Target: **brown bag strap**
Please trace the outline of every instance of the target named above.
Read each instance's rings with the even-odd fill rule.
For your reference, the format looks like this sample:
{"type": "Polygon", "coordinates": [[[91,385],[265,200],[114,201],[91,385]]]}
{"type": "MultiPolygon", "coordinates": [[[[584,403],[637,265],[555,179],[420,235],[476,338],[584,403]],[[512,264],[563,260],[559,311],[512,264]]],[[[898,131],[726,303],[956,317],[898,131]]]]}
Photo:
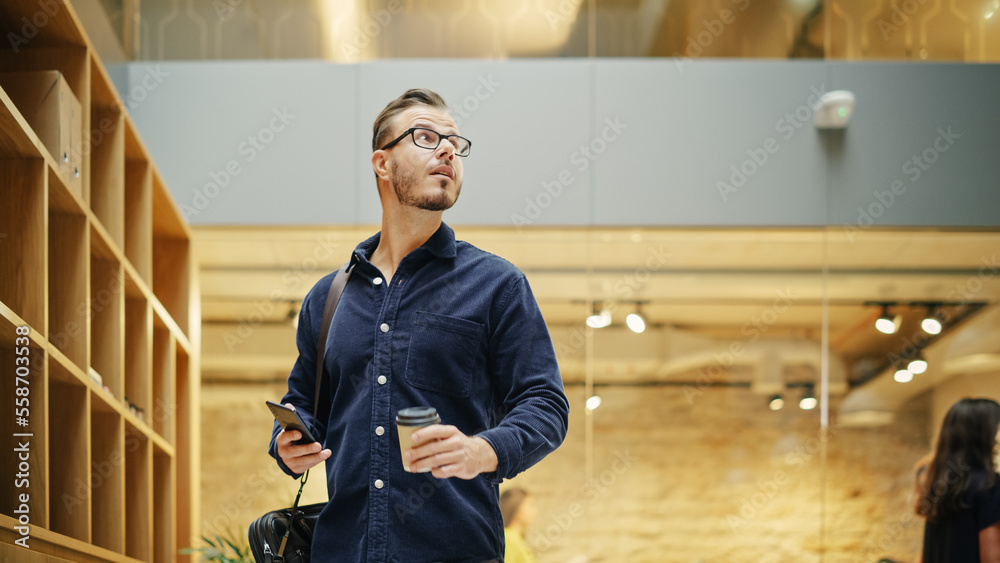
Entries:
{"type": "Polygon", "coordinates": [[[316,377],[314,401],[313,418],[315,419],[318,412],[318,407],[327,339],[333,316],[351,273],[352,269],[350,260],[340,268],[331,284],[325,304],[321,324],[321,328],[317,346],[316,377]]]}

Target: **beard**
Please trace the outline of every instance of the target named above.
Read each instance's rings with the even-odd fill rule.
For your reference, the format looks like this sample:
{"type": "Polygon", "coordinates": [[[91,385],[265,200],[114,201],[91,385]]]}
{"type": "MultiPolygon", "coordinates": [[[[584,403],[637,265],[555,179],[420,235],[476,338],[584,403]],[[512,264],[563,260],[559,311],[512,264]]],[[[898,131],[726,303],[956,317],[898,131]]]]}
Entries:
{"type": "MultiPolygon", "coordinates": [[[[390,166],[391,177],[396,197],[402,205],[430,211],[444,211],[453,206],[456,201],[461,189],[461,184],[457,185],[455,201],[450,200],[447,191],[443,191],[430,195],[421,196],[415,192],[419,180],[414,172],[402,172],[394,160],[390,166]]],[[[441,179],[441,187],[446,189],[447,179],[441,179]]]]}

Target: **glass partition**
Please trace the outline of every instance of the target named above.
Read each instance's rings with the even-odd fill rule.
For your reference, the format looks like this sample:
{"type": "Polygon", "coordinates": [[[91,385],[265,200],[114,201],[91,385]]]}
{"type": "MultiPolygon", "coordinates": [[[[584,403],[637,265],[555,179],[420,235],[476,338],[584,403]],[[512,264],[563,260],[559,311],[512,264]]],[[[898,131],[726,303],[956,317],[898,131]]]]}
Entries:
{"type": "Polygon", "coordinates": [[[656,57],[797,58],[987,62],[1000,60],[1000,4],[992,0],[898,0],[874,2],[867,0],[657,0],[527,0],[488,2],[477,0],[301,0],[274,2],[243,0],[215,0],[209,3],[186,0],[145,0],[141,2],[101,1],[126,55],[136,60],[267,59],[323,59],[346,63],[381,59],[420,58],[656,57]]]}

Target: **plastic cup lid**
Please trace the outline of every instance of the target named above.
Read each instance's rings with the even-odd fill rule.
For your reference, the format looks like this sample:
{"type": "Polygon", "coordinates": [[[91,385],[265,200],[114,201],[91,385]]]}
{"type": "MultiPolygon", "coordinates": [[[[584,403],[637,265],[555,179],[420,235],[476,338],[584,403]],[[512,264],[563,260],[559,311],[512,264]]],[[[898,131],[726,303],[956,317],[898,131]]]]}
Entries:
{"type": "Polygon", "coordinates": [[[396,419],[397,423],[407,425],[424,425],[438,422],[439,418],[436,409],[431,407],[412,407],[399,410],[396,419]]]}

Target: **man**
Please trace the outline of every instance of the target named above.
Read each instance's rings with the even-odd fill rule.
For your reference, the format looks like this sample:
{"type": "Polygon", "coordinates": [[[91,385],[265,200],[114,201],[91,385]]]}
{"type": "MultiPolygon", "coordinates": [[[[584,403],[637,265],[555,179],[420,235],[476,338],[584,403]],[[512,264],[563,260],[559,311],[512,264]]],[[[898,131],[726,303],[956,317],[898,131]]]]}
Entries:
{"type": "Polygon", "coordinates": [[[410,90],[386,106],[374,123],[371,161],[383,210],[382,231],[358,245],[350,259],[354,268],[332,323],[325,358],[318,417],[312,419],[317,338],[325,299],[335,273],[322,278],[307,295],[301,309],[297,341],[299,357],[288,379],[289,389],[282,402],[294,407],[324,444],[291,445],[301,436],[296,431],[284,432],[275,424],[269,451],[288,475],[296,476],[325,460],[330,501],[317,522],[312,549],[313,562],[477,562],[502,560],[504,547],[498,483],[527,469],[561,444],[567,431],[568,407],[549,334],[524,275],[509,262],[456,239],[441,214],[456,202],[463,183],[463,160],[472,145],[460,135],[440,96],[428,90],[410,90]],[[443,422],[413,432],[414,447],[406,452],[412,473],[403,469],[394,419],[399,409],[420,406],[435,407],[443,422]]]}

